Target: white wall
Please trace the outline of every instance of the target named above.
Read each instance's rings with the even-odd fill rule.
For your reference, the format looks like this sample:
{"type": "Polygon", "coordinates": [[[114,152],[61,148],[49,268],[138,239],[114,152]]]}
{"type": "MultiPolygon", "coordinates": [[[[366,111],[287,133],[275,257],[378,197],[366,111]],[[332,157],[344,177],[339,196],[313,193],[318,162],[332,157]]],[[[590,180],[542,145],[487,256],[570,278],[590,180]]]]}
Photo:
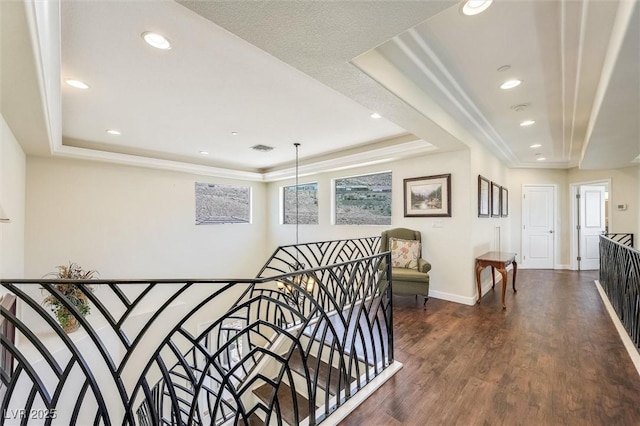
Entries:
{"type": "MultiPolygon", "coordinates": [[[[156,170],[81,161],[28,157],[27,166],[26,277],[39,277],[70,260],[99,271],[102,278],[147,278],[170,277],[219,278],[253,276],[276,246],[295,243],[295,225],[280,225],[280,187],[295,183],[291,180],[266,184],[241,182],[156,170]],[[194,184],[197,180],[251,185],[253,192],[253,225],[194,225],[194,184]]],[[[612,202],[629,204],[628,211],[614,213],[613,230],[638,233],[638,167],[609,171],[594,171],[535,169],[509,169],[483,148],[476,146],[469,150],[431,155],[371,166],[301,177],[299,183],[318,182],[320,216],[318,225],[300,225],[300,241],[305,242],[381,235],[383,229],[400,226],[421,230],[424,241],[424,257],[432,262],[431,291],[434,297],[471,304],[477,299],[473,259],[483,252],[497,249],[496,226],[500,228],[502,250],[521,253],[521,204],[523,183],[557,184],[559,205],[557,266],[569,265],[569,182],[612,178],[612,202]],[[393,209],[391,226],[331,226],[332,178],[385,171],[393,172],[393,209]],[[452,218],[405,218],[403,212],[403,178],[452,173],[452,218]],[[477,177],[478,173],[509,188],[509,218],[477,218],[477,177]]],[[[14,223],[0,227],[5,232],[14,223]]],[[[5,177],[2,187],[5,193],[7,189],[5,177]]],[[[482,273],[485,281],[489,274],[488,270],[482,273]]],[[[23,261],[10,263],[22,267],[23,261]]]]}
{"type": "Polygon", "coordinates": [[[243,182],[150,169],[83,161],[29,157],[27,166],[26,277],[37,278],[55,270],[55,266],[74,261],[86,268],[99,270],[101,278],[230,278],[253,277],[267,258],[266,243],[266,204],[264,183],[243,182]],[[195,204],[194,185],[195,181],[247,185],[252,187],[253,224],[195,225],[195,204]]]}
{"type": "MultiPolygon", "coordinates": [[[[473,273],[473,257],[468,243],[471,230],[471,223],[469,213],[472,209],[469,185],[471,179],[469,169],[469,150],[460,151],[419,157],[370,166],[301,177],[299,183],[318,182],[319,225],[300,225],[300,242],[322,241],[338,239],[379,236],[383,230],[395,227],[405,227],[421,231],[424,244],[423,249],[423,257],[432,263],[433,267],[430,273],[430,292],[432,296],[470,304],[474,302],[475,291],[473,273]],[[392,171],[392,226],[359,226],[331,225],[331,215],[332,179],[384,171],[392,171]],[[403,179],[408,178],[444,174],[452,174],[452,218],[405,218],[403,206],[403,179]]],[[[281,210],[279,192],[282,186],[296,184],[292,179],[268,184],[267,194],[269,207],[268,238],[270,249],[295,242],[295,225],[280,225],[281,210]]]]}
{"type": "Polygon", "coordinates": [[[510,179],[514,192],[510,201],[512,212],[512,225],[511,244],[521,253],[522,203],[522,184],[557,184],[558,214],[556,228],[557,241],[556,268],[569,268],[570,264],[571,213],[570,209],[571,203],[570,185],[575,183],[611,180],[610,197],[610,204],[612,209],[611,232],[633,232],[638,239],[639,226],[638,219],[640,215],[640,193],[639,166],[620,169],[606,170],[552,169],[510,169],[510,179]],[[618,204],[628,204],[627,211],[619,211],[614,207],[618,204]]]}
{"type": "Polygon", "coordinates": [[[25,188],[26,156],[4,119],[0,114],[0,202],[12,223],[0,223],[0,278],[20,278],[24,277],[25,253],[25,242],[24,238],[25,222],[25,188]]]}
{"type": "MultiPolygon", "coordinates": [[[[511,225],[514,216],[512,199],[514,195],[513,186],[509,176],[509,170],[490,152],[478,144],[474,144],[471,148],[470,162],[471,170],[468,184],[471,209],[469,213],[471,222],[472,231],[468,240],[471,245],[470,258],[474,259],[478,256],[488,251],[520,252],[519,248],[513,246],[511,236],[512,229],[511,225]],[[479,175],[508,189],[510,214],[506,217],[478,217],[478,175],[479,175]]],[[[484,290],[489,288],[491,277],[491,268],[485,268],[482,272],[481,278],[484,290]]],[[[475,269],[473,269],[473,276],[475,281],[475,269]]],[[[477,290],[473,293],[478,295],[477,290]]]]}
{"type": "Polygon", "coordinates": [[[616,233],[634,233],[634,237],[637,241],[639,237],[638,233],[640,230],[638,223],[638,219],[640,215],[640,182],[639,178],[640,166],[635,166],[620,169],[604,170],[582,170],[575,168],[568,170],[568,184],[597,181],[611,179],[611,187],[609,191],[609,203],[611,215],[611,220],[609,228],[609,232],[616,233]],[[617,204],[627,204],[627,210],[617,210],[617,204]]]}

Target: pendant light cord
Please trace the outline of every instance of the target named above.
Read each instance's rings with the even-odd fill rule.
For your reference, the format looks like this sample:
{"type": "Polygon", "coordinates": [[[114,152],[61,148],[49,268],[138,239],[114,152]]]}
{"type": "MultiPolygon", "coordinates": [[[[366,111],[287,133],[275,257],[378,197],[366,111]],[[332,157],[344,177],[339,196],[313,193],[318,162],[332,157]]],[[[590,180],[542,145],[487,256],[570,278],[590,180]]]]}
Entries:
{"type": "Polygon", "coordinates": [[[298,150],[301,143],[294,143],[295,148],[296,152],[295,162],[295,183],[296,187],[295,192],[295,214],[296,236],[296,247],[299,243],[299,200],[298,196],[299,188],[299,163],[298,150]]]}

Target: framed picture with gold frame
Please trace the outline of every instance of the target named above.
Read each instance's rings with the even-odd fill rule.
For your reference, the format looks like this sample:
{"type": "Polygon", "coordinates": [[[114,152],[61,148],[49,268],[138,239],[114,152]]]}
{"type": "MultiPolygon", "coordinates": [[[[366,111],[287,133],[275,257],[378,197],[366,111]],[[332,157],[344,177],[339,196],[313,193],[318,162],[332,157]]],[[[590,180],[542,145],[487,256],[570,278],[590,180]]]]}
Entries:
{"type": "Polygon", "coordinates": [[[404,217],[451,217],[451,174],[437,175],[404,179],[404,217]]]}

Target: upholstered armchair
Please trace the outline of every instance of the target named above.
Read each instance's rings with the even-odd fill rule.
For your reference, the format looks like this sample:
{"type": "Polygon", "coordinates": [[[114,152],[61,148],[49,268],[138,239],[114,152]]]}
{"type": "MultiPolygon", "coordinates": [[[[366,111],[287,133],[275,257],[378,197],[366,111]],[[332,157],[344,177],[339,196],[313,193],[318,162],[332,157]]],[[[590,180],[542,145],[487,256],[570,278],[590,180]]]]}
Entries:
{"type": "Polygon", "coordinates": [[[405,295],[419,295],[425,297],[424,304],[427,302],[429,293],[429,277],[428,273],[431,269],[431,264],[422,258],[421,232],[405,228],[395,228],[382,232],[380,248],[382,252],[391,251],[391,259],[392,289],[394,294],[405,295]]]}

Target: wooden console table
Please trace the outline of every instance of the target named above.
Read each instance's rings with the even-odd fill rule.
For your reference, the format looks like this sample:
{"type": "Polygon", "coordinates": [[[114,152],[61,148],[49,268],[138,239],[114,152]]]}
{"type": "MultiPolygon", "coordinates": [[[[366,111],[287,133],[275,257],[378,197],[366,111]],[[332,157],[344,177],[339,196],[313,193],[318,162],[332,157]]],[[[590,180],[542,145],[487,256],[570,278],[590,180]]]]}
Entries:
{"type": "Polygon", "coordinates": [[[517,292],[515,285],[517,270],[517,263],[515,260],[516,253],[500,252],[491,251],[493,252],[488,252],[476,258],[476,277],[478,293],[478,299],[477,303],[479,304],[482,296],[481,281],[481,271],[486,267],[491,266],[492,270],[493,287],[495,287],[495,269],[497,268],[501,275],[503,284],[502,289],[502,303],[503,309],[506,309],[505,301],[505,297],[507,281],[507,273],[506,269],[508,265],[513,264],[513,278],[512,285],[514,293],[517,292]]]}

